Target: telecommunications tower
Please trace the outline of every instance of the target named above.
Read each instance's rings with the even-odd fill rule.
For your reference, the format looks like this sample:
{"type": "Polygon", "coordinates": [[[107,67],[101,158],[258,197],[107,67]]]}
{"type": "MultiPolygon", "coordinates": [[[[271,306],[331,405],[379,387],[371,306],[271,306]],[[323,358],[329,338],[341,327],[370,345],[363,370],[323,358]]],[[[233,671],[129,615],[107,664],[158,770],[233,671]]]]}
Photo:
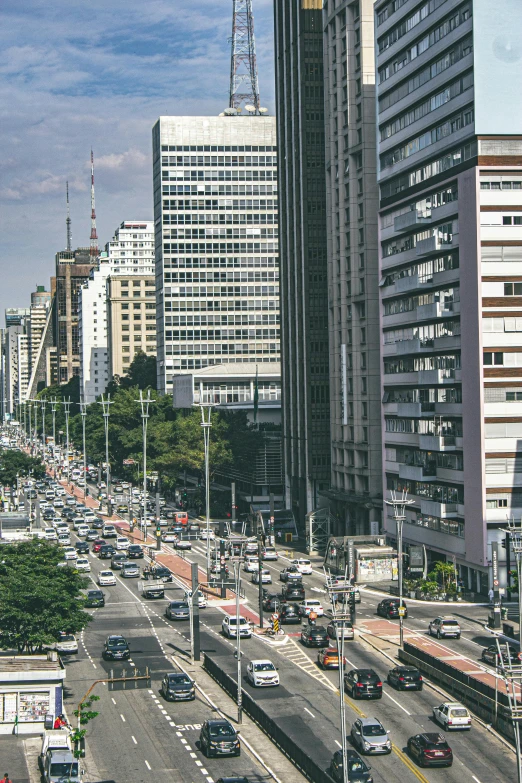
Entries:
{"type": "Polygon", "coordinates": [[[91,148],[91,223],[90,246],[90,259],[91,263],[95,263],[99,254],[98,241],[98,237],[96,227],[95,197],[94,174],[94,165],[93,152],[91,148]]]}
{"type": "Polygon", "coordinates": [[[66,183],[66,205],[67,209],[66,224],[66,231],[67,243],[66,247],[67,251],[71,251],[72,249],[71,223],[69,199],[68,180],[66,183]]]}
{"type": "Polygon", "coordinates": [[[252,0],[233,0],[232,46],[231,57],[230,90],[229,109],[240,109],[242,104],[246,101],[248,111],[259,113],[260,107],[260,101],[257,68],[252,4],[252,0]]]}

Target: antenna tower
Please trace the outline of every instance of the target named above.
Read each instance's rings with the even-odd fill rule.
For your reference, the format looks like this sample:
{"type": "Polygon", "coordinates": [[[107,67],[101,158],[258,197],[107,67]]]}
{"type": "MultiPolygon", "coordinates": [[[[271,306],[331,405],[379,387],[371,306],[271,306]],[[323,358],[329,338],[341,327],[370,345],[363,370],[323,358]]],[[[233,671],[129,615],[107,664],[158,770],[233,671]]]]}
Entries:
{"type": "Polygon", "coordinates": [[[67,245],[66,247],[67,251],[71,251],[72,249],[71,224],[69,199],[68,180],[66,183],[66,202],[67,208],[66,227],[67,245]]]}
{"type": "Polygon", "coordinates": [[[98,243],[98,237],[96,227],[95,197],[94,174],[94,165],[93,152],[91,148],[91,223],[90,246],[90,259],[92,263],[95,263],[96,259],[99,254],[98,243]]]}
{"type": "Polygon", "coordinates": [[[255,107],[256,113],[259,113],[260,103],[254,31],[254,23],[252,5],[252,0],[233,0],[232,46],[231,57],[230,92],[229,108],[240,108],[243,102],[255,107]]]}

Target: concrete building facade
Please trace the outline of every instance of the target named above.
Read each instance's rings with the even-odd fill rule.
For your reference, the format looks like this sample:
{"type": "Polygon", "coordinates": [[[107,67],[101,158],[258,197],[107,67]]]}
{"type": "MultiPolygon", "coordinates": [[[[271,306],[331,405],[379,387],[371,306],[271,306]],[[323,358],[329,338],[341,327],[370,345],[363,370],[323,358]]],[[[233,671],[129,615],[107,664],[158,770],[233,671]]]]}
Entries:
{"type": "MultiPolygon", "coordinates": [[[[425,546],[430,560],[453,560],[468,589],[486,593],[491,583],[492,543],[501,541],[507,516],[522,517],[522,463],[519,456],[522,427],[522,231],[522,111],[509,90],[522,79],[522,59],[513,55],[522,23],[522,6],[511,0],[499,0],[494,9],[484,0],[453,3],[432,0],[420,8],[411,0],[400,4],[382,0],[375,8],[378,84],[378,141],[380,204],[380,288],[384,454],[383,469],[386,491],[406,490],[414,501],[404,526],[405,543],[425,546]]],[[[386,532],[394,536],[394,520],[385,518],[386,532]]]]}
{"type": "Polygon", "coordinates": [[[326,493],[331,510],[337,518],[337,533],[342,534],[377,534],[382,523],[382,500],[381,429],[377,221],[378,194],[376,180],[374,26],[372,0],[342,2],[326,1],[323,9],[324,45],[328,275],[328,297],[330,385],[331,487],[326,493]]]}
{"type": "Polygon", "coordinates": [[[328,295],[326,229],[326,183],[325,176],[322,0],[284,0],[274,4],[278,147],[281,297],[281,344],[283,443],[285,474],[285,504],[302,524],[307,513],[313,511],[320,502],[319,493],[330,486],[330,439],[329,432],[330,410],[328,341],[328,295]]]}
{"type": "Polygon", "coordinates": [[[108,379],[126,374],[133,359],[138,351],[142,351],[148,355],[156,355],[156,283],[154,275],[120,275],[110,275],[107,279],[107,323],[108,345],[108,379]]]}
{"type": "Polygon", "coordinates": [[[196,117],[160,117],[153,129],[153,159],[158,355],[158,389],[163,393],[171,393],[173,376],[214,364],[279,361],[279,313],[276,128],[274,118],[263,116],[196,117]]]}
{"type": "Polygon", "coordinates": [[[79,293],[82,286],[87,280],[94,265],[90,256],[89,248],[79,248],[74,251],[61,251],[56,254],[55,261],[55,277],[54,336],[56,347],[57,379],[60,384],[66,383],[75,375],[79,375],[80,371],[79,312],[79,293]]]}

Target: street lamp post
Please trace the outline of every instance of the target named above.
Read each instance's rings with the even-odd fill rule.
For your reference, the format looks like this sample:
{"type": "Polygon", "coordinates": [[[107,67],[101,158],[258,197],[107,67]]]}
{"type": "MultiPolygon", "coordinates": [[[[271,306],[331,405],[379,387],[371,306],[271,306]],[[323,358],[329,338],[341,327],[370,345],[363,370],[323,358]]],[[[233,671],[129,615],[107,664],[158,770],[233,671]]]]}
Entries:
{"type": "Polygon", "coordinates": [[[69,420],[71,401],[70,396],[68,399],[63,401],[65,415],[66,429],[66,461],[67,479],[67,483],[70,483],[70,469],[69,446],[69,420]]]}
{"type": "Polygon", "coordinates": [[[201,427],[203,428],[204,444],[205,472],[205,495],[206,517],[206,533],[207,537],[206,542],[207,573],[209,573],[210,567],[210,461],[209,451],[210,443],[210,430],[212,426],[212,422],[211,417],[213,404],[200,402],[199,405],[201,412],[201,427]]]}
{"type": "Polygon", "coordinates": [[[147,390],[147,397],[143,397],[143,392],[140,388],[140,398],[134,402],[139,402],[141,407],[142,428],[143,442],[143,494],[142,517],[142,535],[145,543],[147,535],[146,528],[146,507],[147,485],[147,442],[148,420],[150,416],[150,406],[157,401],[152,399],[150,389],[147,390]]]}
{"type": "Polygon", "coordinates": [[[53,456],[54,478],[56,480],[56,413],[58,402],[56,397],[50,399],[51,404],[52,420],[53,442],[53,451],[52,449],[53,456]]]}
{"type": "Polygon", "coordinates": [[[400,646],[402,649],[404,638],[403,613],[403,523],[406,517],[405,514],[406,507],[415,501],[407,498],[407,492],[403,491],[401,495],[397,496],[396,492],[392,489],[391,494],[391,500],[385,500],[386,504],[393,507],[393,515],[396,522],[397,530],[398,571],[399,593],[399,619],[400,641],[400,646]]]}
{"type": "Polygon", "coordinates": [[[42,430],[43,452],[44,462],[46,457],[46,406],[47,400],[43,396],[40,401],[42,408],[42,430]]]}
{"type": "Polygon", "coordinates": [[[236,602],[236,636],[237,644],[236,648],[237,664],[237,723],[242,724],[242,677],[241,654],[240,617],[240,602],[241,574],[239,558],[234,564],[235,578],[236,602]]]}
{"type": "Polygon", "coordinates": [[[38,400],[36,399],[31,400],[34,404],[34,444],[36,452],[38,452],[38,400]]]}
{"type": "Polygon", "coordinates": [[[29,448],[32,456],[32,453],[32,415],[31,404],[30,400],[26,400],[26,404],[28,408],[29,428],[28,436],[29,444],[29,448]]]}
{"type": "Polygon", "coordinates": [[[83,472],[84,488],[83,492],[85,501],[88,492],[87,485],[86,456],[86,425],[87,405],[85,401],[80,401],[80,411],[82,422],[82,437],[83,459],[83,472]]]}
{"type": "Polygon", "coordinates": [[[106,471],[107,502],[107,513],[109,516],[110,505],[109,501],[110,483],[109,448],[109,424],[110,406],[112,403],[109,393],[106,399],[102,393],[100,402],[98,403],[102,405],[103,412],[105,435],[105,449],[106,471]]]}

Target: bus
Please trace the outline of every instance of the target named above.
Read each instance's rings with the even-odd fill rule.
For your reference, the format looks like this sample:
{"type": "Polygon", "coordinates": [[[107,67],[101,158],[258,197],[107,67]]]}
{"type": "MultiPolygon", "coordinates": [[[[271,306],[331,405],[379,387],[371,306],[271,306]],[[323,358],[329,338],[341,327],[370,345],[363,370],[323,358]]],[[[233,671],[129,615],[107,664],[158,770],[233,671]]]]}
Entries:
{"type": "MultiPolygon", "coordinates": [[[[281,542],[288,542],[298,540],[298,531],[294,513],[292,509],[278,509],[274,511],[274,534],[276,543],[281,542]]],[[[268,535],[269,530],[270,514],[269,509],[258,509],[256,513],[256,526],[257,532],[261,528],[264,534],[268,535]]]]}

